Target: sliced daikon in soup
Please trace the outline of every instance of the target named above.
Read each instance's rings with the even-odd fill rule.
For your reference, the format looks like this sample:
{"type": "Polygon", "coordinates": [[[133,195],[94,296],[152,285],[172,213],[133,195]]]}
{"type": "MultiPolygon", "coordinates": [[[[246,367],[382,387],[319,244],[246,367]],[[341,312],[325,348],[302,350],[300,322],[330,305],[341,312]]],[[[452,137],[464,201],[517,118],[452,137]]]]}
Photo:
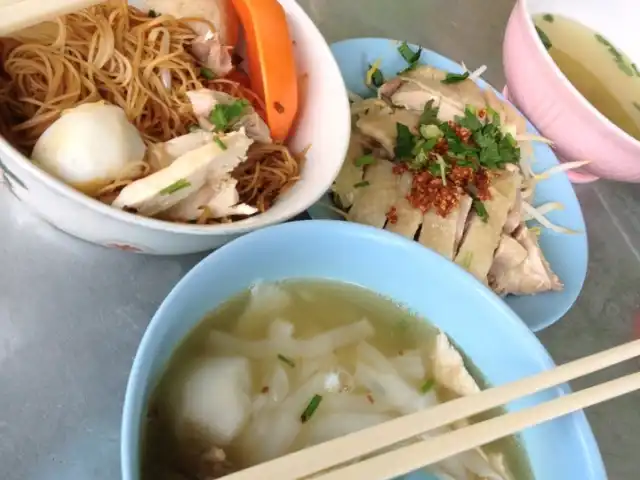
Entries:
{"type": "MultiPolygon", "coordinates": [[[[356,286],[327,281],[300,280],[278,283],[258,282],[251,288],[226,302],[200,322],[177,349],[150,400],[148,421],[144,432],[142,480],[154,480],[173,474],[199,480],[208,480],[411,413],[433,407],[452,398],[470,394],[486,386],[478,372],[437,328],[388,299],[356,286]]],[[[514,437],[448,459],[425,469],[439,478],[462,480],[491,479],[528,480],[532,478],[524,452],[514,437]]]]}

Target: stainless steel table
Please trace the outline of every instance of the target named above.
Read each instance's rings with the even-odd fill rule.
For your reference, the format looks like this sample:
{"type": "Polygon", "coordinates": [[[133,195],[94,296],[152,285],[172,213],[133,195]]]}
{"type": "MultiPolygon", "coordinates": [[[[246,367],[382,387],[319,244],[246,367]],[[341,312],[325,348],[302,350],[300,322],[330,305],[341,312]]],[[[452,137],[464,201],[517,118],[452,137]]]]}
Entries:
{"type": "MultiPolygon", "coordinates": [[[[126,380],[136,347],[153,312],[171,288],[202,256],[198,255],[172,258],[148,257],[103,249],[66,236],[32,215],[0,185],[0,480],[87,479],[114,480],[119,478],[119,431],[121,407],[126,380]]],[[[587,219],[591,254],[587,282],[577,305],[560,323],[541,333],[540,338],[559,363],[626,341],[632,337],[633,319],[640,307],[640,187],[602,182],[576,188],[587,219]]],[[[502,32],[512,4],[511,0],[493,0],[490,6],[483,0],[301,0],[330,41],[357,36],[400,37],[426,46],[475,67],[485,63],[489,68],[486,78],[500,88],[504,83],[500,58],[502,32]]],[[[640,396],[630,395],[590,410],[588,414],[597,436],[612,480],[637,480],[640,469],[640,438],[633,433],[640,431],[640,396]]],[[[638,367],[638,363],[618,369],[623,371],[638,367]]]]}

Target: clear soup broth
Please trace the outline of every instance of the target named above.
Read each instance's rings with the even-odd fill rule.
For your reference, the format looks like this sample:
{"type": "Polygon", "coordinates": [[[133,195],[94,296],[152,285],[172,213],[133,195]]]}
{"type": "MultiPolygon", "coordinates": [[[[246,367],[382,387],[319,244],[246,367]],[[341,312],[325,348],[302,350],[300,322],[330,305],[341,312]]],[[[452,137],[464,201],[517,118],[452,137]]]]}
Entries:
{"type": "MultiPolygon", "coordinates": [[[[276,284],[260,283],[232,298],[206,317],[192,330],[173,356],[150,400],[143,439],[142,480],[208,480],[413,412],[487,387],[477,369],[455,349],[437,328],[388,299],[356,286],[328,281],[296,280],[276,284]]],[[[436,475],[446,473],[456,480],[503,479],[533,480],[527,459],[516,437],[510,437],[428,467],[427,472],[436,475]]]]}
{"type": "Polygon", "coordinates": [[[640,140],[640,72],[637,66],[619,49],[601,34],[572,19],[558,15],[546,13],[532,16],[538,32],[549,54],[562,72],[580,93],[599,111],[613,123],[633,137],[640,140]]]}

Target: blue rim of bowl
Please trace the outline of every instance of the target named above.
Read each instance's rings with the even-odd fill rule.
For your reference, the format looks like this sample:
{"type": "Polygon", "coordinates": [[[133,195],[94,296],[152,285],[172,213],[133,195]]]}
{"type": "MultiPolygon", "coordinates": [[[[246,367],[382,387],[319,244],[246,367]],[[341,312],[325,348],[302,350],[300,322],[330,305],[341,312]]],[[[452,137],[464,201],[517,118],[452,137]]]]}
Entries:
{"type": "MultiPolygon", "coordinates": [[[[182,296],[183,292],[190,287],[191,278],[203,270],[213,268],[220,257],[235,255],[235,250],[244,251],[245,245],[264,244],[272,237],[280,238],[295,234],[300,229],[334,229],[343,230],[338,233],[346,238],[358,237],[365,241],[381,242],[405,249],[414,255],[432,256],[442,258],[438,254],[396,234],[372,227],[353,223],[328,220],[303,220],[289,222],[260,229],[227,243],[204,258],[197,264],[175,285],[154,314],[144,334],[136,353],[126,387],[121,426],[121,471],[123,478],[130,479],[127,468],[133,463],[132,455],[140,455],[140,452],[132,452],[132,439],[141,437],[141,431],[133,432],[132,411],[139,410],[142,417],[146,407],[142,405],[145,382],[141,379],[147,373],[142,371],[144,359],[163,325],[162,319],[172,303],[182,296]]],[[[530,346],[530,354],[541,371],[551,369],[556,366],[552,358],[535,335],[504,301],[462,268],[452,262],[447,262],[450,268],[458,271],[460,281],[477,291],[491,307],[501,313],[505,320],[506,328],[511,329],[530,346]]],[[[589,458],[588,470],[592,473],[592,478],[607,479],[605,467],[597,442],[583,410],[571,414],[573,428],[584,452],[596,454],[589,458]]],[[[565,395],[572,390],[567,383],[560,386],[565,395]]],[[[183,340],[178,338],[176,346],[183,340]]],[[[150,385],[151,390],[156,385],[150,385]]]]}

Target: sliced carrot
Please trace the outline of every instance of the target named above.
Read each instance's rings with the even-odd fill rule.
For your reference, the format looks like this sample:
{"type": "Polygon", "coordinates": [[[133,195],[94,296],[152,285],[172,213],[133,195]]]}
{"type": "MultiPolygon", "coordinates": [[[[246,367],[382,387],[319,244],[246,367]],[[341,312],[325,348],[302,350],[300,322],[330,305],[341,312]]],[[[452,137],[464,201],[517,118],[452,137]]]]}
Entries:
{"type": "Polygon", "coordinates": [[[252,89],[264,100],[266,108],[266,120],[275,141],[285,141],[292,127],[298,108],[298,88],[293,46],[288,27],[284,10],[277,0],[232,0],[245,33],[247,48],[247,62],[252,89]]]}

